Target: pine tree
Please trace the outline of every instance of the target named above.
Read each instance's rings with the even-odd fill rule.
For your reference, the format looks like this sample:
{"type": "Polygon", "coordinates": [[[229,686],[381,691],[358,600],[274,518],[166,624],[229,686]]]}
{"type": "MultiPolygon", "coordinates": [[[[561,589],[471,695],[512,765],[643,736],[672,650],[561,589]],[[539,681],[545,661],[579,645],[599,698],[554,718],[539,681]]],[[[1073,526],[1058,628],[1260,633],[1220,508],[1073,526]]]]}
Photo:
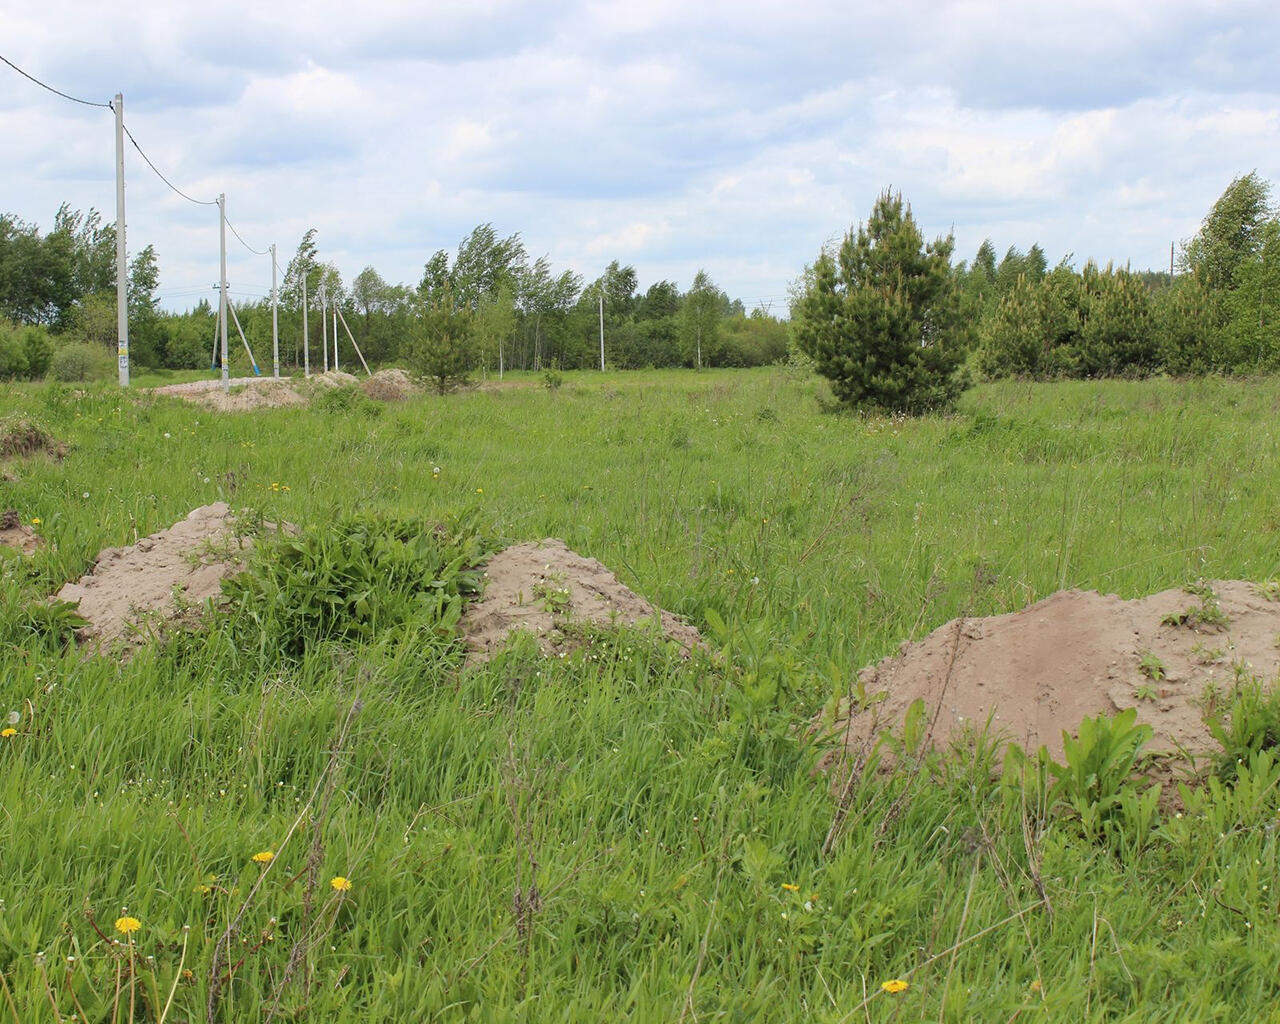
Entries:
{"type": "Polygon", "coordinates": [[[838,399],[846,406],[915,413],[951,407],[967,383],[960,369],[972,331],[960,315],[959,294],[950,262],[954,239],[948,235],[924,247],[919,229],[901,195],[887,191],[879,195],[868,222],[846,236],[837,254],[823,252],[815,263],[812,281],[798,304],[797,345],[814,360],[817,371],[828,378],[838,399]]]}

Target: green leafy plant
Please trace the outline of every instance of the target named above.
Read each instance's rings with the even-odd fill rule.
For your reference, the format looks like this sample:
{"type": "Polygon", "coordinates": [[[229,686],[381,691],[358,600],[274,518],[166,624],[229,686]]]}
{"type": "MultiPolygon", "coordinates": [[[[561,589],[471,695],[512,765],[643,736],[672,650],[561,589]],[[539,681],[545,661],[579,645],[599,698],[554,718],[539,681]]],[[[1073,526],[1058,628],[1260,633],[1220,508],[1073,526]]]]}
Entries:
{"type": "Polygon", "coordinates": [[[31,602],[24,610],[22,617],[22,626],[32,634],[53,642],[57,647],[63,647],[74,641],[77,632],[91,624],[81,616],[76,603],[55,599],[45,602],[31,602]]]}
{"type": "Polygon", "coordinates": [[[1077,738],[1063,732],[1064,764],[1050,762],[1049,769],[1055,780],[1049,795],[1049,805],[1064,804],[1079,817],[1083,833],[1092,838],[1099,838],[1114,828],[1123,817],[1125,804],[1124,791],[1131,787],[1130,778],[1139,762],[1143,746],[1150,740],[1153,731],[1150,725],[1136,723],[1137,711],[1131,707],[1111,717],[1103,715],[1082,720],[1077,738]]]}
{"type": "Polygon", "coordinates": [[[546,612],[555,616],[562,616],[567,614],[572,606],[572,596],[570,588],[566,584],[563,574],[556,573],[549,576],[534,585],[532,589],[535,597],[539,600],[546,612]]]}
{"type": "Polygon", "coordinates": [[[423,628],[446,643],[452,641],[465,599],[480,592],[481,578],[476,566],[487,550],[470,516],[445,527],[419,519],[355,513],[296,536],[283,536],[259,545],[248,570],[224,583],[224,593],[230,602],[233,627],[258,643],[268,643],[294,655],[327,640],[366,642],[381,631],[408,623],[423,628]]]}
{"type": "Polygon", "coordinates": [[[1234,779],[1240,762],[1246,762],[1255,754],[1280,747],[1280,691],[1264,686],[1261,680],[1239,667],[1235,685],[1226,697],[1214,690],[1206,690],[1204,705],[1204,719],[1206,727],[1223,750],[1216,762],[1217,774],[1225,780],[1234,779]]]}
{"type": "Polygon", "coordinates": [[[320,392],[312,403],[312,407],[323,412],[344,414],[354,412],[367,416],[374,417],[381,414],[383,406],[367,396],[361,388],[353,384],[330,388],[320,392]]]}
{"type": "Polygon", "coordinates": [[[1199,581],[1184,588],[1187,593],[1200,597],[1200,604],[1179,612],[1170,612],[1161,618],[1162,625],[1185,626],[1194,629],[1201,627],[1224,628],[1229,624],[1229,617],[1222,611],[1217,594],[1207,583],[1199,581]]]}
{"type": "Polygon", "coordinates": [[[1166,678],[1166,669],[1161,659],[1149,650],[1141,652],[1139,664],[1139,671],[1152,681],[1158,681],[1166,678]]]}

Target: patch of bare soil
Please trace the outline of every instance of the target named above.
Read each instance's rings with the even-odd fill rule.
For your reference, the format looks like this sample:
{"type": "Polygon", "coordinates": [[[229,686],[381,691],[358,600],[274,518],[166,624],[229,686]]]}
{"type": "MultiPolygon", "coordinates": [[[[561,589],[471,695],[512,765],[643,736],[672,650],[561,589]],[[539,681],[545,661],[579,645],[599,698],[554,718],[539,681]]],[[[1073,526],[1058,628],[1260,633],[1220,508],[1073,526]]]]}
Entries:
{"type": "Polygon", "coordinates": [[[422,392],[423,388],[414,381],[407,371],[397,368],[390,368],[376,371],[372,376],[360,381],[360,387],[367,397],[381,401],[400,401],[422,392]]]}
{"type": "Polygon", "coordinates": [[[338,370],[331,370],[317,374],[313,374],[310,378],[306,378],[304,384],[310,388],[312,392],[340,387],[359,385],[359,378],[350,373],[338,370]]]}
{"type": "Polygon", "coordinates": [[[90,571],[77,582],[68,583],[55,595],[63,601],[78,602],[79,614],[91,624],[81,632],[81,639],[104,645],[123,639],[141,641],[150,628],[173,620],[219,596],[221,580],[243,568],[245,554],[252,545],[252,539],[237,535],[229,507],[224,501],[197,508],[173,526],[141,539],[133,546],[103,549],[90,571]]]}
{"type": "Polygon", "coordinates": [[[0,545],[16,550],[23,554],[30,554],[39,548],[44,542],[31,526],[25,524],[16,510],[9,507],[0,517],[0,545]]]}
{"type": "Polygon", "coordinates": [[[495,554],[484,567],[485,583],[483,594],[465,613],[460,625],[474,661],[485,661],[501,650],[515,631],[524,630],[536,636],[544,653],[554,654],[564,642],[564,627],[584,623],[605,627],[656,622],[664,635],[688,652],[702,641],[697,630],[658,608],[630,590],[600,561],[578,555],[557,538],[515,545],[495,554]]]}
{"type": "Polygon", "coordinates": [[[204,407],[220,411],[245,411],[254,409],[305,405],[307,400],[288,378],[253,377],[230,379],[231,393],[223,391],[221,380],[197,381],[163,386],[153,390],[154,394],[176,396],[204,407]]]}
{"type": "Polygon", "coordinates": [[[344,371],[328,371],[303,379],[296,378],[252,377],[233,378],[229,380],[230,394],[223,390],[221,379],[188,382],[153,388],[153,394],[176,396],[204,407],[220,411],[244,411],[265,408],[304,406],[317,394],[332,388],[358,384],[360,379],[344,371]]]}
{"type": "Polygon", "coordinates": [[[1202,721],[1201,703],[1207,687],[1230,688],[1239,667],[1271,684],[1280,670],[1280,604],[1278,588],[1238,581],[1215,581],[1211,593],[1172,589],[1134,600],[1076,590],[1061,591],[1014,614],[953,620],[860,675],[867,696],[885,695],[851,717],[843,706],[834,729],[852,752],[866,749],[870,740],[887,729],[899,733],[908,710],[916,699],[924,702],[930,742],[943,746],[989,724],[999,740],[1016,742],[1030,753],[1044,744],[1055,759],[1063,759],[1062,731],[1075,734],[1083,718],[1130,708],[1155,731],[1148,750],[1206,752],[1217,747],[1202,721]]]}
{"type": "Polygon", "coordinates": [[[56,460],[62,460],[68,449],[66,443],[58,440],[51,435],[41,426],[23,417],[9,416],[0,421],[0,459],[22,458],[40,454],[46,455],[56,460]]]}

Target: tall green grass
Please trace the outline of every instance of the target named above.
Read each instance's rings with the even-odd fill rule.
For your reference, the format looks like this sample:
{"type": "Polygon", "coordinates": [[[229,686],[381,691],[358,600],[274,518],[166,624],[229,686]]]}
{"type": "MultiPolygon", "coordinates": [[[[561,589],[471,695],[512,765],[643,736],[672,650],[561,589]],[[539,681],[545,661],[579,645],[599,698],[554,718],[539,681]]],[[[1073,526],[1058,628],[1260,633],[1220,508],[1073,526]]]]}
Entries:
{"type": "Polygon", "coordinates": [[[867,419],[821,413],[815,381],[765,372],[569,374],[558,391],[531,386],[385,405],[224,415],[116,389],[5,388],[0,400],[73,445],[65,460],[8,462],[4,497],[50,541],[34,559],[2,561],[0,711],[20,714],[0,747],[0,1020],[108,1019],[169,1020],[738,1020],[1268,1020],[1275,1000],[1277,769],[1265,753],[1130,846],[1100,845],[1017,780],[994,781],[988,756],[915,760],[856,782],[844,795],[845,817],[797,726],[848,686],[856,669],[958,614],[1009,611],[1067,585],[1134,595],[1204,577],[1280,576],[1276,418],[1280,383],[1270,380],[983,386],[951,418],[867,419]],[[547,660],[526,643],[479,670],[407,626],[302,646],[245,643],[235,621],[143,649],[123,666],[24,630],[21,609],[87,569],[99,548],[131,542],[216,499],[318,530],[352,513],[469,522],[497,542],[556,536],[615,569],[628,585],[707,630],[717,651],[685,660],[646,633],[587,634],[574,654],[547,660]],[[124,916],[142,924],[131,936],[114,930],[124,916]]]}

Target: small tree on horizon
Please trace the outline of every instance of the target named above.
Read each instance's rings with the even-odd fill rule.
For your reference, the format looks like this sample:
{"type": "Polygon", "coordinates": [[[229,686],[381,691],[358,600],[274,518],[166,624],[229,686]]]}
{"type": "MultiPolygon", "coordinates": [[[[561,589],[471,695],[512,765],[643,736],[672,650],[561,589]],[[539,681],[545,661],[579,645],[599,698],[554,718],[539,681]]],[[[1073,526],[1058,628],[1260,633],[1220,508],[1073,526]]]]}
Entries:
{"type": "Polygon", "coordinates": [[[950,408],[968,383],[961,367],[973,332],[961,316],[960,297],[950,262],[955,239],[949,235],[925,246],[910,209],[899,194],[887,190],[878,197],[868,222],[849,232],[837,252],[823,251],[814,265],[813,279],[797,306],[796,342],[828,379],[837,398],[848,407],[917,413],[950,408]]]}
{"type": "Polygon", "coordinates": [[[444,394],[465,383],[472,364],[471,342],[474,326],[472,313],[467,307],[455,305],[452,287],[446,284],[436,299],[425,306],[420,317],[421,331],[410,350],[409,359],[412,370],[430,380],[437,393],[444,394]]]}

